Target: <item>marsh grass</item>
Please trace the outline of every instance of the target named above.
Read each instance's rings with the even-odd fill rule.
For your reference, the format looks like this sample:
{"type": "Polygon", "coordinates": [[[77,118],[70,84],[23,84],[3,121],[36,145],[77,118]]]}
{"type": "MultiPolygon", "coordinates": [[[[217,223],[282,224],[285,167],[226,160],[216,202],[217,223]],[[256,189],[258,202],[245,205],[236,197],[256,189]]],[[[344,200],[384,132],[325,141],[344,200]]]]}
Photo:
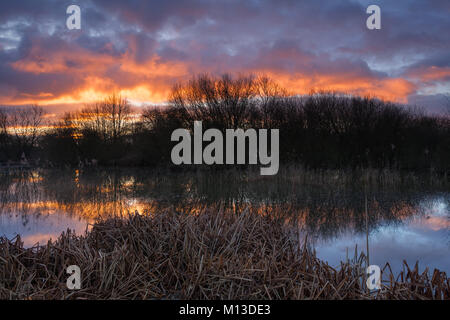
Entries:
{"type": "Polygon", "coordinates": [[[387,263],[384,268],[382,289],[375,293],[368,292],[365,286],[365,257],[355,252],[355,257],[341,263],[338,268],[334,268],[317,258],[314,251],[308,248],[307,239],[303,238],[281,218],[247,208],[240,210],[208,207],[188,214],[169,210],[143,215],[135,214],[125,217],[109,218],[97,221],[85,235],[78,236],[69,231],[65,232],[55,241],[42,246],[25,248],[19,236],[11,240],[0,238],[0,299],[7,299],[450,299],[450,282],[445,273],[435,270],[430,277],[428,271],[419,272],[417,265],[411,269],[405,264],[405,271],[395,277],[387,263]],[[66,267],[73,264],[78,265],[82,271],[82,290],[71,291],[66,288],[66,267]]]}

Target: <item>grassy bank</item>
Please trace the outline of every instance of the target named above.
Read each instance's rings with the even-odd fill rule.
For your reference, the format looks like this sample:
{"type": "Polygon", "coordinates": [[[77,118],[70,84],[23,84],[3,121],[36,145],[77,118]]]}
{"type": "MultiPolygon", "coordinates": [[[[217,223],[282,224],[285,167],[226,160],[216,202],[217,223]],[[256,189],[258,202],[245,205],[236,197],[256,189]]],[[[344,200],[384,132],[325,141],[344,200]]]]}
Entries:
{"type": "Polygon", "coordinates": [[[450,282],[445,274],[436,270],[431,274],[426,271],[422,274],[415,268],[395,277],[384,268],[382,289],[376,293],[368,293],[365,287],[365,261],[363,256],[341,264],[339,268],[333,268],[317,258],[307,247],[296,232],[286,226],[283,219],[276,219],[269,215],[257,214],[248,209],[238,213],[218,208],[204,210],[187,215],[169,211],[147,216],[135,215],[123,218],[111,218],[97,222],[84,236],[77,236],[69,232],[63,234],[55,241],[43,246],[24,248],[20,238],[10,240],[0,237],[0,299],[7,299],[443,299],[450,299],[450,282]],[[65,269],[74,263],[82,269],[82,289],[77,291],[71,291],[66,288],[67,275],[65,269]]]}

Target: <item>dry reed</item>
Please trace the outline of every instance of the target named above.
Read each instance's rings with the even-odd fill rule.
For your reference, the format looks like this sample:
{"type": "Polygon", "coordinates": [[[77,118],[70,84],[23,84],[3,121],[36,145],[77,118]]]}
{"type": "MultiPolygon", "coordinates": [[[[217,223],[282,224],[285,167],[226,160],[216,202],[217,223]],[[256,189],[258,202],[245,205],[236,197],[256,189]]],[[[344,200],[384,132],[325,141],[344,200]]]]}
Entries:
{"type": "Polygon", "coordinates": [[[364,286],[364,257],[341,263],[340,268],[333,268],[318,258],[291,228],[287,227],[284,221],[267,214],[256,213],[250,208],[237,212],[220,208],[213,209],[209,208],[193,214],[181,214],[170,210],[144,216],[136,214],[123,218],[110,218],[95,223],[85,235],[78,236],[69,231],[64,233],[54,242],[49,241],[47,245],[24,248],[19,236],[11,240],[0,238],[0,299],[7,299],[450,299],[450,282],[445,273],[436,270],[429,278],[427,270],[421,274],[417,267],[411,269],[406,265],[407,271],[394,278],[388,264],[384,269],[382,289],[375,293],[369,293],[364,286]],[[82,271],[82,289],[74,291],[68,290],[66,286],[66,267],[73,264],[78,265],[82,271]]]}

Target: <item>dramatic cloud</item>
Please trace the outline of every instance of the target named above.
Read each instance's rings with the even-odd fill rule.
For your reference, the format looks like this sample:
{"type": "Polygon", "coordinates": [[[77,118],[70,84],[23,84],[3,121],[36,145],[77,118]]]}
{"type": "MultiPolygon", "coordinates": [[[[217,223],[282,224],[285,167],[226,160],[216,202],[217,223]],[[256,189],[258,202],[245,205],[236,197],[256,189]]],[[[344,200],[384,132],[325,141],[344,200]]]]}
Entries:
{"type": "Polygon", "coordinates": [[[450,92],[450,3],[446,0],[370,1],[291,1],[287,0],[219,1],[202,0],[152,1],[88,0],[84,1],[30,0],[17,0],[1,4],[0,17],[0,105],[18,105],[32,103],[73,106],[92,101],[112,91],[120,92],[136,103],[159,103],[165,101],[172,85],[200,73],[262,73],[272,76],[293,93],[306,93],[314,89],[336,90],[363,95],[369,94],[404,103],[420,103],[434,110],[446,102],[445,95],[450,92]],[[73,3],[82,7],[82,30],[70,30],[66,28],[66,8],[73,3]],[[382,30],[368,30],[366,26],[366,9],[369,4],[380,5],[382,13],[382,30]]]}

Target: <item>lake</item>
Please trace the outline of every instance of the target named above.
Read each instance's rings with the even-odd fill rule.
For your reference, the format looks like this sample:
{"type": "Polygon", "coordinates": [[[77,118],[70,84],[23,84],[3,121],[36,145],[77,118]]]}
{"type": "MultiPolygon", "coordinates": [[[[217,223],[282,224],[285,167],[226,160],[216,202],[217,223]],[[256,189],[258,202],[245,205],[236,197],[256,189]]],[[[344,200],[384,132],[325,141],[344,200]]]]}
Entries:
{"type": "Polygon", "coordinates": [[[168,209],[186,213],[196,212],[201,207],[216,204],[235,207],[252,206],[274,215],[281,215],[291,227],[298,228],[301,237],[307,237],[309,244],[316,250],[318,257],[337,267],[340,262],[353,257],[355,251],[366,251],[368,235],[370,263],[384,266],[387,261],[395,272],[401,271],[403,259],[412,267],[418,260],[420,270],[437,268],[450,274],[450,191],[447,183],[434,183],[427,177],[404,176],[372,172],[365,177],[337,171],[331,171],[319,174],[292,168],[281,168],[277,176],[260,176],[258,170],[212,170],[175,172],[167,170],[131,169],[60,169],[0,170],[0,235],[10,238],[20,235],[26,246],[32,246],[37,243],[44,244],[50,239],[56,239],[63,230],[71,229],[81,235],[98,218],[137,212],[143,214],[168,209]]]}

